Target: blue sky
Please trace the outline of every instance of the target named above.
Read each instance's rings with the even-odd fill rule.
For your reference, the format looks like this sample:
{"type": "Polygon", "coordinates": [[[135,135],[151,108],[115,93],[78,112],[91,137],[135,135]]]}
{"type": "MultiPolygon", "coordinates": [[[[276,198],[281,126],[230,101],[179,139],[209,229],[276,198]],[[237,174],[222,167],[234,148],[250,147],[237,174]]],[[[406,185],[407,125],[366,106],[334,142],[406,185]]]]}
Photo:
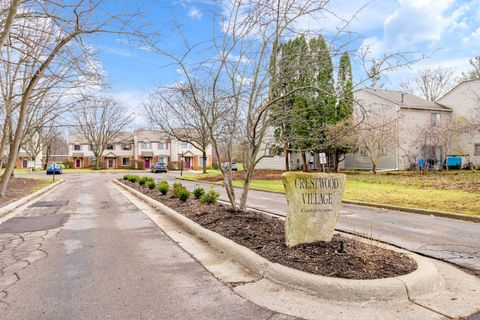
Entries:
{"type": "MultiPolygon", "coordinates": [[[[356,48],[365,43],[370,46],[373,55],[381,55],[388,52],[411,51],[430,57],[408,68],[399,70],[388,75],[388,79],[384,79],[386,89],[398,89],[399,82],[411,79],[417,70],[427,67],[450,67],[459,75],[470,68],[468,61],[471,57],[480,54],[480,0],[332,0],[328,7],[338,15],[325,14],[314,21],[304,20],[299,23],[299,27],[306,26],[328,36],[342,24],[341,18],[348,19],[358,10],[363,7],[348,29],[362,35],[351,47],[356,48]]],[[[131,47],[116,36],[102,35],[90,40],[92,46],[100,51],[99,58],[111,87],[108,92],[140,115],[140,102],[157,86],[171,84],[181,79],[176,67],[169,64],[167,59],[142,47],[131,47]]],[[[191,42],[208,40],[212,24],[209,8],[208,0],[141,0],[144,15],[143,20],[150,25],[149,28],[159,32],[159,45],[171,51],[181,50],[182,45],[181,38],[175,30],[172,21],[178,22],[191,42]]],[[[354,77],[361,80],[364,76],[360,67],[354,60],[354,77]]],[[[136,119],[134,126],[142,126],[143,122],[140,116],[136,119]]]]}

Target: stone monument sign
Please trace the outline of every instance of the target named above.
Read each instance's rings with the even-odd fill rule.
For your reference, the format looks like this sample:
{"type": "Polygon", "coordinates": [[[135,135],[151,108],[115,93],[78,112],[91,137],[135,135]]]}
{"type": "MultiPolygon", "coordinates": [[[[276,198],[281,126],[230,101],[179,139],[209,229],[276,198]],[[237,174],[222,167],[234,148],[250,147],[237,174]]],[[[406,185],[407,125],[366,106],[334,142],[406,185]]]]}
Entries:
{"type": "Polygon", "coordinates": [[[339,212],[344,191],[346,176],[342,174],[314,173],[295,172],[287,172],[282,175],[285,192],[288,204],[288,212],[285,224],[286,245],[289,247],[304,243],[310,243],[318,241],[331,241],[338,218],[339,212]]]}

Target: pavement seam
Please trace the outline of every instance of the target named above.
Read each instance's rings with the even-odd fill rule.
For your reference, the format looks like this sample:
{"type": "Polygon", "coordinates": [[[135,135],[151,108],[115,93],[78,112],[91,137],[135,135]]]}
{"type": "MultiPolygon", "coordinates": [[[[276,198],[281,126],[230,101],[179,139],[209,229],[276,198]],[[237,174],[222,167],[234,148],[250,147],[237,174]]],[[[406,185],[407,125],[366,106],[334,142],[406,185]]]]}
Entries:
{"type": "Polygon", "coordinates": [[[439,311],[415,301],[415,299],[411,298],[410,292],[408,287],[406,283],[402,280],[400,279],[396,279],[399,281],[404,285],[406,292],[407,297],[409,301],[413,304],[437,314],[444,317],[448,319],[457,319],[452,317],[445,314],[439,311]]]}

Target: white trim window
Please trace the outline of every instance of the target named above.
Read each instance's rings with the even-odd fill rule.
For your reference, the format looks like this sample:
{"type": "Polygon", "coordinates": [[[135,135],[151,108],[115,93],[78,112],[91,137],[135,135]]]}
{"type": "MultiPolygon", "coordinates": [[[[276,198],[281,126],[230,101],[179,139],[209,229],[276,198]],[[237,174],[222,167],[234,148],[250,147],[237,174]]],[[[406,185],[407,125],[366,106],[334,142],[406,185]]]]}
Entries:
{"type": "Polygon", "coordinates": [[[93,166],[96,165],[96,158],[94,157],[89,157],[89,166],[93,166]]]}
{"type": "Polygon", "coordinates": [[[193,146],[189,143],[182,142],[181,144],[181,148],[184,149],[191,149],[192,147],[193,146]]]}
{"type": "MultiPolygon", "coordinates": [[[[199,166],[203,166],[203,156],[199,156],[198,159],[199,162],[198,163],[199,166]]],[[[206,157],[205,160],[207,163],[208,165],[208,157],[206,157]]]]}
{"type": "Polygon", "coordinates": [[[142,149],[148,150],[152,149],[152,144],[150,142],[146,141],[144,142],[142,142],[142,149]]]}
{"type": "Polygon", "coordinates": [[[480,143],[476,143],[475,145],[474,143],[474,155],[476,156],[480,156],[480,143]]]}
{"type": "Polygon", "coordinates": [[[441,114],[439,113],[432,113],[431,116],[431,125],[434,126],[439,126],[441,121],[441,114]]]}
{"type": "Polygon", "coordinates": [[[127,157],[122,157],[122,166],[129,166],[130,162],[130,159],[127,157]]]}
{"type": "Polygon", "coordinates": [[[161,150],[167,150],[168,148],[168,143],[158,143],[158,149],[161,150]]]}
{"type": "Polygon", "coordinates": [[[131,150],[131,144],[122,144],[122,149],[123,151],[127,151],[131,150]]]}
{"type": "Polygon", "coordinates": [[[74,144],[73,146],[73,150],[76,151],[80,151],[82,150],[82,146],[79,144],[74,144]]]}

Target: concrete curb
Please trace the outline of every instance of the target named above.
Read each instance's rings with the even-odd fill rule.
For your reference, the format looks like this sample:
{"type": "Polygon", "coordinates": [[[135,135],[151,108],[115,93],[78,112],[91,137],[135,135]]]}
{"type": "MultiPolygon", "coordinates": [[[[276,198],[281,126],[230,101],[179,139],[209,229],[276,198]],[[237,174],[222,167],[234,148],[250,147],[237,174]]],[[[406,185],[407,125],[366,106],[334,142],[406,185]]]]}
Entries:
{"type": "Polygon", "coordinates": [[[340,301],[370,302],[381,301],[405,301],[430,295],[444,289],[444,282],[433,263],[427,259],[412,253],[407,253],[418,265],[417,270],[407,275],[391,278],[368,280],[353,280],[320,276],[300,271],[271,262],[255,253],[251,250],[201,226],[172,209],[114,179],[114,183],[163,213],[191,233],[203,240],[216,249],[222,252],[248,269],[262,277],[287,287],[308,292],[324,299],[340,301]]]}
{"type": "Polygon", "coordinates": [[[9,213],[23,205],[39,197],[55,188],[59,185],[64,182],[64,180],[60,180],[46,187],[31,194],[20,199],[0,208],[0,217],[4,216],[9,213]]]}
{"type": "MultiPolygon", "coordinates": [[[[354,200],[347,200],[343,199],[341,203],[361,206],[372,207],[397,211],[433,216],[452,219],[476,223],[480,223],[480,215],[473,215],[450,212],[444,211],[425,209],[408,207],[377,203],[354,200]]],[[[176,179],[185,181],[201,183],[213,185],[220,185],[213,183],[193,180],[176,177],[176,179]]],[[[275,191],[262,190],[257,188],[250,188],[253,190],[270,193],[277,194],[284,194],[283,192],[275,191]]],[[[240,189],[240,188],[236,186],[234,187],[240,189]]]]}

